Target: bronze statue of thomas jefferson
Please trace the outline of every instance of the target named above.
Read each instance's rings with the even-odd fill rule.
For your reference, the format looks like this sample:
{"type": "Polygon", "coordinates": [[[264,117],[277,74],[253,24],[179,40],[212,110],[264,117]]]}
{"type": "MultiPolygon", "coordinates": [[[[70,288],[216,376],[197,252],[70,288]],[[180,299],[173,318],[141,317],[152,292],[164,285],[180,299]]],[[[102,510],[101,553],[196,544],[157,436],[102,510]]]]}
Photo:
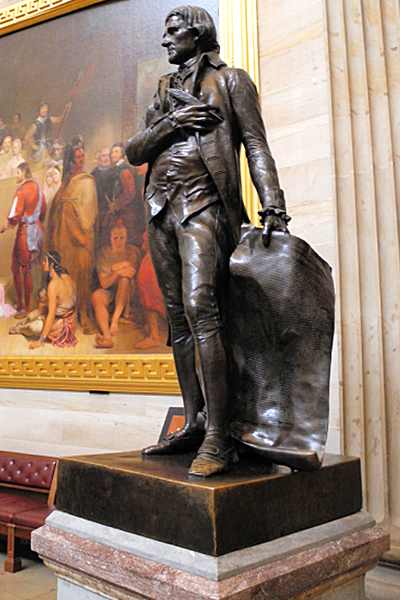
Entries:
{"type": "Polygon", "coordinates": [[[188,474],[206,477],[226,469],[237,457],[229,429],[230,392],[229,387],[229,351],[226,340],[225,319],[230,257],[238,242],[242,222],[248,220],[241,197],[239,158],[241,143],[245,147],[251,175],[262,205],[260,216],[264,227],[263,242],[268,247],[271,230],[287,231],[285,203],[274,161],[267,143],[256,87],[245,71],[227,66],[220,58],[215,26],[210,15],[201,7],[184,6],[170,12],[166,19],[162,45],[167,49],[170,63],[179,66],[177,71],[162,77],[147,116],[146,128],[130,138],[126,149],[129,162],[134,165],[149,164],[145,197],[150,251],[160,288],[163,294],[170,327],[173,352],[185,409],[185,427],[178,432],[168,436],[160,443],[143,450],[144,455],[176,454],[194,450],[198,452],[188,474]],[[207,416],[205,431],[198,418],[205,405],[207,416]]]}

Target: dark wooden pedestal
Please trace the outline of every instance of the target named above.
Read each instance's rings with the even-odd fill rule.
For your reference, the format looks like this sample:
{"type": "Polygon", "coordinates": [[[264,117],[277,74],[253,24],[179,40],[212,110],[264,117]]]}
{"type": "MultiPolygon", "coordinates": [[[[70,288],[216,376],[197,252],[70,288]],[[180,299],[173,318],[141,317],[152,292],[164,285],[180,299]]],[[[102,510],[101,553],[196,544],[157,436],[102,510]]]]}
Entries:
{"type": "Polygon", "coordinates": [[[322,468],[312,472],[292,472],[287,468],[268,465],[254,457],[244,458],[226,474],[208,479],[189,478],[187,472],[194,455],[143,458],[139,452],[122,453],[64,458],[59,462],[57,510],[95,522],[212,556],[217,556],[266,542],[356,513],[362,506],[360,459],[326,455],[322,468]]]}

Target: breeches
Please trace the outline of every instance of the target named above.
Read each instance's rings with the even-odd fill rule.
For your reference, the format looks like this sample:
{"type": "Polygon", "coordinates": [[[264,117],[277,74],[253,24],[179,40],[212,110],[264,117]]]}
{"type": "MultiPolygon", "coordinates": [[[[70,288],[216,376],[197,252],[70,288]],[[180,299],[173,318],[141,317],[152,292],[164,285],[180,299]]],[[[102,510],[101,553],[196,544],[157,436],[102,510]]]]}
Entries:
{"type": "Polygon", "coordinates": [[[31,262],[32,258],[31,252],[28,250],[26,236],[26,226],[22,231],[18,231],[15,239],[14,246],[12,254],[12,265],[14,269],[21,267],[29,267],[31,262]]]}
{"type": "Polygon", "coordinates": [[[11,267],[16,295],[17,305],[18,309],[24,308],[28,313],[30,306],[30,301],[33,287],[33,283],[31,271],[31,260],[32,256],[27,247],[26,240],[26,234],[18,232],[17,233],[12,254],[11,267]],[[24,301],[23,298],[23,287],[24,289],[24,301]]]}
{"type": "Polygon", "coordinates": [[[177,343],[191,334],[197,342],[203,342],[218,333],[223,327],[224,311],[229,282],[229,258],[235,246],[226,210],[221,202],[215,202],[194,215],[182,224],[178,222],[168,202],[160,214],[150,221],[148,228],[148,241],[153,263],[160,289],[163,295],[167,314],[171,329],[172,343],[177,343]]]}

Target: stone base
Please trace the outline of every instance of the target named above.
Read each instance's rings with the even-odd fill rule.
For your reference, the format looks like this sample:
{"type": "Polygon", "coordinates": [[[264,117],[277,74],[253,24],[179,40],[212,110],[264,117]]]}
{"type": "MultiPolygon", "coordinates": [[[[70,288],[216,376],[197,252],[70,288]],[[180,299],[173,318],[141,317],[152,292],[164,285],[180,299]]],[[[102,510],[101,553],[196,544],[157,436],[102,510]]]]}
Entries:
{"type": "Polygon", "coordinates": [[[340,600],[364,600],[364,574],[375,566],[382,555],[389,547],[389,535],[373,525],[370,516],[361,513],[244,550],[233,552],[222,557],[203,557],[209,561],[223,561],[226,566],[215,575],[212,571],[205,577],[207,566],[203,566],[203,576],[194,573],[203,558],[198,553],[124,532],[59,513],[44,526],[32,533],[32,547],[59,577],[58,600],[93,600],[103,598],[123,600],[134,599],[164,600],[168,598],[175,600],[301,600],[309,599],[340,600]],[[154,553],[155,559],[143,558],[146,549],[154,553]],[[180,561],[181,568],[169,566],[180,561]],[[149,550],[148,542],[157,545],[149,550]],[[85,530],[91,538],[86,537],[85,530]]]}
{"type": "MultiPolygon", "coordinates": [[[[340,587],[340,589],[312,597],[312,599],[327,600],[365,600],[364,579],[363,577],[352,583],[340,587]]],[[[103,594],[100,595],[85,588],[80,587],[66,580],[59,580],[57,600],[103,600],[110,597],[103,594]]],[[[131,600],[139,600],[139,596],[131,595],[127,596],[121,595],[116,595],[111,597],[123,600],[128,597],[131,600]]],[[[263,596],[263,598],[277,598],[270,596],[263,596]]],[[[310,599],[311,597],[307,595],[307,599],[310,599]]],[[[302,600],[304,597],[302,594],[302,600]]]]}

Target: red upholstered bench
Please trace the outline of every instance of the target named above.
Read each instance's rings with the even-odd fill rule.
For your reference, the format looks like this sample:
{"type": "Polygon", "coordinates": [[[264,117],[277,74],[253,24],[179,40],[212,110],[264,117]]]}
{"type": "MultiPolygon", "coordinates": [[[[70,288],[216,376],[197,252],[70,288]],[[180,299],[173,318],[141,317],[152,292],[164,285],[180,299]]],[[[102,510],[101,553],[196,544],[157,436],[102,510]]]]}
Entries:
{"type": "Polygon", "coordinates": [[[21,569],[21,558],[16,556],[16,538],[30,539],[31,532],[44,524],[46,518],[55,508],[57,458],[42,456],[0,451],[0,534],[7,534],[7,557],[5,563],[5,571],[13,573],[21,569]]]}

